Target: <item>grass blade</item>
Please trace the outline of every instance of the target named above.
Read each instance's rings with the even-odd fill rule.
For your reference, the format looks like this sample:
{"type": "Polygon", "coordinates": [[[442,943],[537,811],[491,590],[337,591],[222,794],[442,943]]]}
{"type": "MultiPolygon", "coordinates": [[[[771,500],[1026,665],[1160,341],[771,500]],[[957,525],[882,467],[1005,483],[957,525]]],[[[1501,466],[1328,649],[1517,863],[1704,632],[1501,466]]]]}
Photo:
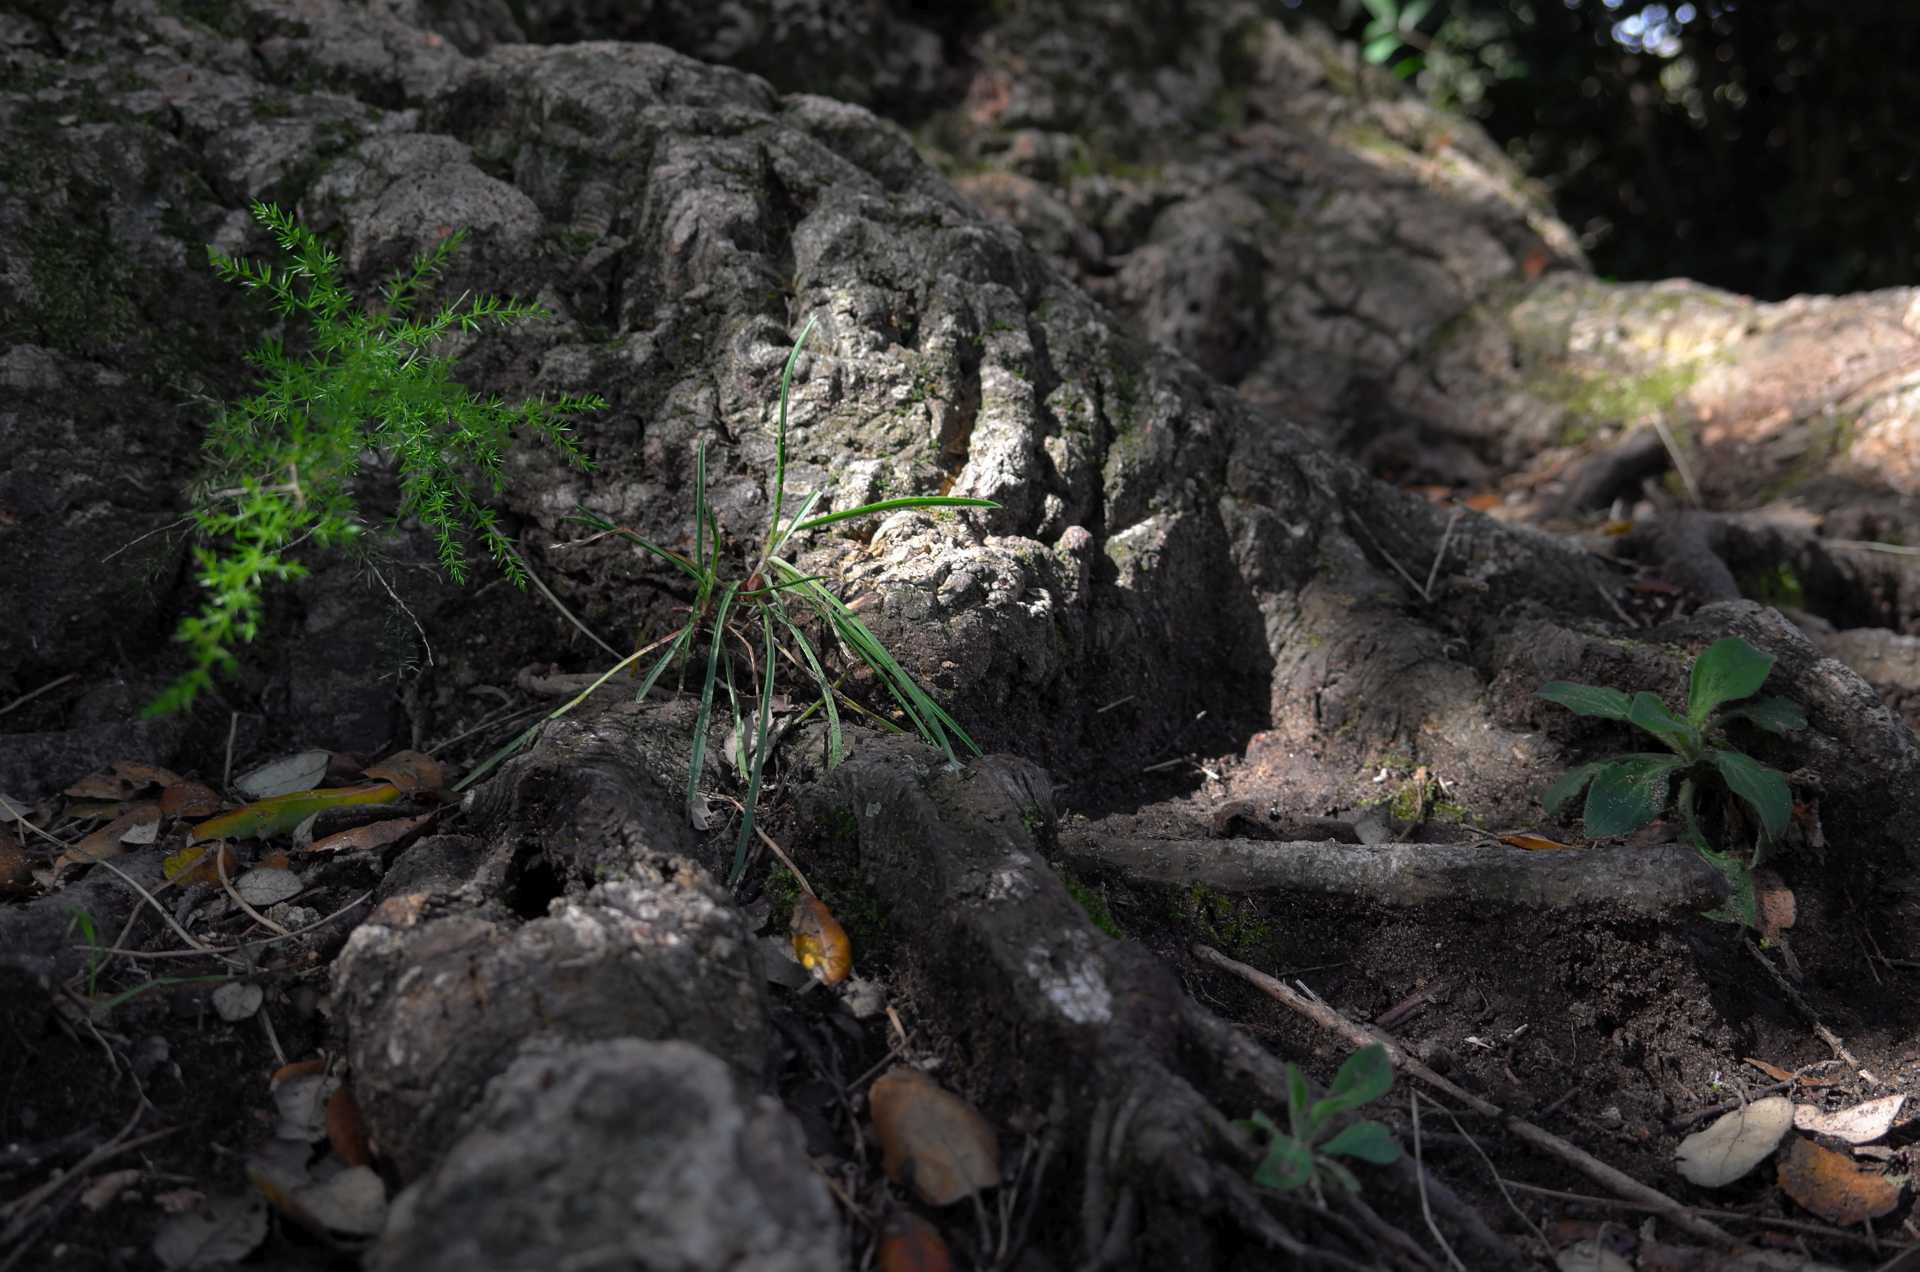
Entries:
{"type": "Polygon", "coordinates": [[[492,753],[451,788],[451,793],[458,793],[473,784],[503,761],[516,753],[548,723],[565,715],[583,702],[605,682],[668,640],[674,643],[654,666],[640,690],[642,698],[650,689],[663,668],[691,634],[694,624],[690,622],[677,636],[660,640],[639,649],[621,660],[598,677],[584,690],[566,703],[541,718],[504,746],[492,753]]]}
{"type": "MultiPolygon", "coordinates": [[[[768,547],[766,556],[770,557],[780,552],[784,544],[802,523],[822,495],[817,490],[808,494],[799,512],[795,514],[795,519],[783,529],[777,530],[768,547]]],[[[765,567],[765,558],[763,558],[761,568],[765,567]]]]}
{"type": "Polygon", "coordinates": [[[990,499],[972,497],[940,496],[908,496],[878,501],[842,511],[828,513],[808,520],[796,517],[795,523],[788,527],[787,536],[848,519],[906,508],[957,507],[998,508],[1000,504],[990,499]]]}
{"type": "Polygon", "coordinates": [[[684,651],[697,627],[697,620],[691,618],[675,637],[672,645],[660,659],[656,661],[642,682],[635,696],[635,702],[644,701],[662,673],[675,657],[684,651]]]}
{"type": "Polygon", "coordinates": [[[628,529],[617,525],[591,510],[582,508],[566,519],[593,527],[604,534],[613,534],[630,542],[687,574],[697,582],[703,581],[703,571],[681,554],[662,547],[628,529]]]}
{"type": "MultiPolygon", "coordinates": [[[[800,588],[801,593],[855,655],[872,667],[921,738],[941,749],[951,763],[955,758],[948,736],[958,738],[972,753],[981,754],[978,746],[952,718],[934,702],[893,658],[881,642],[849,608],[818,583],[800,588]]],[[[782,560],[774,563],[792,577],[799,572],[782,560]]]]}
{"type": "Polygon", "coordinates": [[[706,452],[705,440],[701,439],[696,448],[693,501],[696,526],[695,565],[704,573],[708,568],[706,553],[706,534],[708,515],[706,496],[706,452]]]}
{"type": "Polygon", "coordinates": [[[742,820],[728,882],[729,888],[737,885],[745,870],[765,763],[768,758],[773,675],[774,641],[772,620],[763,607],[761,613],[764,641],[763,673],[760,678],[760,690],[756,720],[754,748],[743,809],[742,820]]]}
{"type": "Polygon", "coordinates": [[[690,818],[696,826],[705,829],[704,818],[699,812],[699,782],[704,762],[719,660],[725,637],[725,619],[739,585],[736,581],[728,584],[718,600],[712,626],[712,635],[692,744],[688,785],[687,805],[690,818]]]}
{"type": "Polygon", "coordinates": [[[784,476],[786,464],[786,435],[791,376],[798,358],[817,321],[816,317],[809,317],[787,358],[781,377],[776,440],[776,465],[774,487],[774,495],[768,529],[767,545],[760,554],[763,562],[773,555],[774,536],[778,529],[784,496],[784,476]]]}
{"type": "Polygon", "coordinates": [[[835,691],[809,641],[782,607],[776,606],[774,611],[791,634],[802,654],[809,671],[820,687],[822,704],[828,720],[829,737],[828,768],[837,767],[844,757],[844,747],[842,727],[835,701],[835,691]]]}

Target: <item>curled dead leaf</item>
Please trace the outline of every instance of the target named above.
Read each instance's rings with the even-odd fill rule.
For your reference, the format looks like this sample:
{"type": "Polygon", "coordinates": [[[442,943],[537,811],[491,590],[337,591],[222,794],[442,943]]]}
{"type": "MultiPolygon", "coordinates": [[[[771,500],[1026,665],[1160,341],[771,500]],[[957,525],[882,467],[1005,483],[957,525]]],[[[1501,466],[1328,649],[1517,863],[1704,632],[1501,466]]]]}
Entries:
{"type": "Polygon", "coordinates": [[[109,824],[91,832],[66,851],[58,855],[53,864],[56,872],[69,867],[124,854],[129,847],[152,843],[156,839],[160,818],[158,802],[145,801],[129,806],[109,824]]]}
{"type": "Polygon", "coordinates": [[[1797,915],[1795,896],[1777,873],[1768,867],[1754,872],[1753,878],[1759,932],[1765,941],[1778,941],[1785,931],[1793,926],[1797,915]]]}
{"type": "Polygon", "coordinates": [[[1791,1125],[1794,1113],[1791,1101],[1781,1096],[1769,1096],[1721,1116],[1706,1128],[1686,1137],[1676,1149],[1678,1171],[1689,1181],[1703,1187],[1718,1188],[1743,1177],[1775,1150],[1791,1125]]]}
{"type": "Polygon", "coordinates": [[[966,1101],[951,1093],[918,1070],[897,1065],[874,1081],[869,1091],[869,1102],[877,1139],[881,1144],[887,1175],[897,1183],[911,1186],[929,1205],[944,1206],[1000,1182],[999,1144],[994,1128],[966,1101]]]}
{"type": "Polygon", "coordinates": [[[358,826],[329,835],[312,843],[307,850],[316,853],[333,853],[368,850],[390,846],[410,836],[430,821],[434,814],[428,813],[409,818],[391,818],[358,826]]]}
{"type": "Polygon", "coordinates": [[[326,1128],[328,1141],[335,1154],[351,1166],[365,1166],[371,1164],[371,1154],[360,1109],[349,1087],[342,1085],[329,1098],[326,1113],[326,1128]]]}
{"type": "Polygon", "coordinates": [[[75,782],[65,789],[63,793],[72,798],[85,800],[118,801],[126,799],[139,790],[140,785],[117,773],[104,772],[90,775],[75,782]]]}
{"type": "Polygon", "coordinates": [[[219,797],[213,789],[201,783],[182,781],[164,787],[160,794],[160,805],[164,816],[182,818],[201,818],[211,816],[219,811],[221,804],[219,797]]]}
{"type": "Polygon", "coordinates": [[[1888,1214],[1899,1202],[1903,1182],[1876,1172],[1862,1170],[1847,1155],[1828,1149],[1805,1137],[1796,1137],[1778,1167],[1778,1181],[1782,1190],[1799,1205],[1829,1222],[1845,1227],[1888,1214]]]}
{"type": "Polygon", "coordinates": [[[256,801],[311,790],[326,777],[331,753],[323,750],[311,750],[279,758],[252,769],[235,780],[234,787],[249,799],[256,801]]]}
{"type": "Polygon", "coordinates": [[[850,941],[843,927],[823,903],[813,896],[803,896],[796,902],[790,921],[790,929],[795,957],[822,984],[831,986],[844,980],[851,971],[852,957],[850,941]]]}
{"type": "Polygon", "coordinates": [[[923,1218],[908,1211],[896,1210],[888,1219],[882,1231],[877,1254],[878,1265],[882,1272],[948,1272],[951,1266],[951,1256],[938,1230],[923,1218]]]}
{"type": "Polygon", "coordinates": [[[444,768],[436,758],[422,752],[409,750],[396,753],[377,763],[365,768],[364,773],[368,778],[388,781],[405,794],[438,791],[445,786],[444,768]]]}
{"type": "Polygon", "coordinates": [[[31,864],[25,851],[15,837],[0,831],[0,897],[10,898],[22,896],[31,892],[35,887],[31,864]]]}
{"type": "Polygon", "coordinates": [[[1827,1112],[1808,1105],[1796,1105],[1794,1121],[1795,1128],[1812,1134],[1833,1137],[1850,1144],[1867,1144],[1889,1133],[1906,1096],[1902,1094],[1894,1094],[1860,1103],[1849,1108],[1827,1112]]]}

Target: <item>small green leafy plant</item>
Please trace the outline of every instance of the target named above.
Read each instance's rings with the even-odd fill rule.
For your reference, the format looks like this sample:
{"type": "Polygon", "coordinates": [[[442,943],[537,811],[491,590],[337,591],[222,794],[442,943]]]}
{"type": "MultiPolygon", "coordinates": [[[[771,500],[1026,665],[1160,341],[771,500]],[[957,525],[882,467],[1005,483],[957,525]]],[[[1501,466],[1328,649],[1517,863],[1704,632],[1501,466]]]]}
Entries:
{"type": "Polygon", "coordinates": [[[1333,1133],[1334,1123],[1344,1115],[1387,1094],[1394,1077],[1385,1047],[1375,1042],[1355,1051],[1342,1065],[1325,1097],[1313,1101],[1306,1077],[1291,1062],[1286,1066],[1290,1125],[1283,1130],[1260,1110],[1237,1125],[1267,1139],[1266,1154],[1252,1175],[1255,1183],[1284,1193],[1310,1186],[1318,1196],[1322,1177],[1351,1193],[1359,1192],[1359,1182],[1339,1157],[1383,1165],[1397,1160],[1401,1150],[1384,1124],[1371,1120],[1354,1121],[1333,1133]]]}
{"type": "Polygon", "coordinates": [[[1598,837],[1628,834],[1652,821],[1666,809],[1672,778],[1681,777],[1675,800],[1694,848],[1726,876],[1734,888],[1733,916],[1755,924],[1751,868],[1758,866],[1766,846],[1784,834],[1792,811],[1792,798],[1785,775],[1728,746],[1714,725],[1729,719],[1743,719],[1768,732],[1783,735],[1806,727],[1805,716],[1792,701],[1772,696],[1743,703],[1761,688],[1775,659],[1734,636],[1718,641],[1699,654],[1692,665],[1685,716],[1674,714],[1656,695],[1642,690],[1631,697],[1612,688],[1558,681],[1545,684],[1537,694],[1581,715],[1628,722],[1646,731],[1668,748],[1666,753],[1627,753],[1577,766],[1551,785],[1541,798],[1549,813],[1556,813],[1585,788],[1583,821],[1588,834],[1598,837]],[[1696,800],[1702,783],[1720,785],[1750,811],[1761,831],[1752,859],[1746,862],[1712,848],[1700,827],[1696,800]]]}
{"type": "Polygon", "coordinates": [[[182,620],[176,638],[190,649],[194,664],[146,709],[149,716],[184,709],[211,683],[213,670],[232,671],[235,645],[258,634],[265,583],[298,579],[307,571],[291,554],[309,540],[321,548],[348,544],[363,530],[351,485],[367,455],[380,455],[397,463],[401,485],[400,516],[415,516],[434,534],[441,566],[456,583],[466,578],[465,536],[476,535],[508,579],[524,586],[524,569],[465,474],[472,470],[494,496],[504,488],[503,450],[517,429],[544,438],[580,469],[590,465],[570,436],[569,417],[606,406],[597,395],[569,395],[508,405],[496,397],[479,399],[451,378],[452,357],[431,352],[453,328],[469,333],[489,321],[503,325],[547,314],[537,305],[490,296],[444,306],[429,319],[410,318],[411,307],[465,238],[458,230],[388,279],[379,313],[360,308],[339,282],[339,259],[313,234],[273,204],[255,202],[250,210],[290,259],[279,268],[208,249],[210,265],[221,278],[267,294],[282,317],[303,316],[313,327],[309,353],[298,357],[270,336],[249,359],[264,375],[260,393],[222,410],[208,430],[209,477],[197,491],[191,517],[205,542],[193,551],[204,596],[199,612],[182,620]]]}
{"type": "Polygon", "coordinates": [[[591,511],[581,510],[574,519],[605,535],[620,536],[688,577],[695,593],[687,619],[675,632],[640,648],[601,675],[591,686],[485,760],[454,789],[465,788],[530,741],[547,722],[566,714],[612,677],[658,650],[635,695],[643,700],[677,659],[700,662],[700,697],[687,782],[687,809],[694,824],[705,830],[711,819],[700,784],[716,698],[724,692],[736,748],[732,758],[747,782],[729,884],[737,883],[745,869],[766,764],[780,738],[771,727],[776,666],[784,660],[818,695],[801,718],[821,710],[826,718],[829,766],[837,765],[845,752],[838,701],[859,708],[842,694],[801,618],[808,613],[876,677],[913,731],[954,761],[953,739],[978,754],[977,745],[896,661],[870,629],[816,577],[804,574],[781,554],[796,535],[832,524],[906,508],[998,507],[992,500],[953,496],[912,496],[886,499],[816,516],[811,514],[821,492],[811,492],[785,521],[786,432],[792,372],[815,323],[809,319],[786,359],[780,382],[773,490],[766,530],[758,548],[730,561],[708,499],[705,442],[695,448],[691,555],[666,548],[591,511]],[[693,654],[704,633],[704,657],[693,654]]]}

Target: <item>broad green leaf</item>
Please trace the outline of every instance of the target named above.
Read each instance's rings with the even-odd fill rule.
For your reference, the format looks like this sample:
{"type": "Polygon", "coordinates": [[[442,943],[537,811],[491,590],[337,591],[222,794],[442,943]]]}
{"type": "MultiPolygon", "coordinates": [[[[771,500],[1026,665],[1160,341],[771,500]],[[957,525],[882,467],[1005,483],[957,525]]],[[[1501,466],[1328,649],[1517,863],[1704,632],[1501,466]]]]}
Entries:
{"type": "Polygon", "coordinates": [[[1656,695],[1643,691],[1634,694],[1629,713],[1629,721],[1649,733],[1690,762],[1698,756],[1700,745],[1699,732],[1690,723],[1674,716],[1656,695]]]}
{"type": "Polygon", "coordinates": [[[1366,43],[1363,50],[1363,56],[1369,64],[1378,65],[1386,62],[1399,47],[1401,42],[1398,35],[1383,35],[1366,43]]]}
{"type": "Polygon", "coordinates": [[[1377,1121],[1365,1120],[1348,1125],[1317,1149],[1321,1154],[1346,1156],[1376,1164],[1390,1164],[1399,1158],[1402,1150],[1386,1127],[1377,1121]]]}
{"type": "Polygon", "coordinates": [[[1399,11],[1396,0],[1362,0],[1362,4],[1368,11],[1374,21],[1390,27],[1397,23],[1399,11]]]}
{"type": "Polygon", "coordinates": [[[1776,839],[1784,832],[1791,814],[1792,798],[1784,775],[1740,752],[1715,750],[1708,754],[1733,793],[1753,809],[1760,820],[1768,837],[1776,839]]]}
{"type": "Polygon", "coordinates": [[[1314,1163],[1312,1153],[1308,1146],[1291,1136],[1279,1133],[1269,1143],[1266,1155],[1254,1172],[1253,1179],[1257,1185],[1282,1192],[1292,1191],[1303,1186],[1314,1177],[1314,1163]]]}
{"type": "Polygon", "coordinates": [[[1565,774],[1551,785],[1541,796],[1543,805],[1549,814],[1557,815],[1572,798],[1580,793],[1599,772],[1611,764],[1612,760],[1599,760],[1580,765],[1565,774]]]}
{"type": "Polygon", "coordinates": [[[1327,1095],[1314,1105],[1313,1118],[1316,1125],[1337,1114],[1346,1112],[1380,1097],[1391,1088],[1393,1077],[1390,1059],[1384,1046],[1374,1042],[1361,1048],[1348,1057],[1337,1073],[1327,1095]]]}
{"type": "Polygon", "coordinates": [[[1726,904],[1704,914],[1705,918],[1758,929],[1759,919],[1753,877],[1748,867],[1733,854],[1713,852],[1696,830],[1692,837],[1695,851],[1725,879],[1731,890],[1726,904]]]}
{"type": "Polygon", "coordinates": [[[390,803],[399,799],[401,791],[389,781],[348,788],[333,788],[304,791],[263,799],[197,824],[192,828],[189,843],[218,838],[264,838],[291,831],[308,817],[324,810],[337,807],[390,803]]]}
{"type": "Polygon", "coordinates": [[[1631,704],[1627,695],[1619,690],[1570,682],[1554,681],[1542,686],[1537,692],[1538,696],[1559,704],[1581,715],[1626,721],[1629,717],[1631,704]]]}
{"type": "Polygon", "coordinates": [[[1750,697],[1763,684],[1775,660],[1773,656],[1757,649],[1738,637],[1729,637],[1713,643],[1697,657],[1691,670],[1688,703],[1688,718],[1696,725],[1701,724],[1714,709],[1724,703],[1750,697]]]}
{"type": "Polygon", "coordinates": [[[1665,806],[1671,774],[1686,763],[1676,756],[1640,753],[1616,758],[1605,766],[1589,787],[1583,814],[1585,829],[1590,836],[1603,837],[1627,834],[1654,820],[1665,806]]]}
{"type": "Polygon", "coordinates": [[[1399,13],[1397,25],[1403,30],[1410,30],[1418,26],[1432,7],[1431,0],[1414,0],[1399,13]]]}
{"type": "Polygon", "coordinates": [[[1322,1156],[1315,1160],[1315,1170],[1325,1176],[1335,1188],[1349,1195],[1357,1195],[1361,1190],[1359,1182],[1348,1168],[1335,1158],[1322,1156]]]}
{"type": "Polygon", "coordinates": [[[1721,715],[1723,719],[1742,718],[1771,733],[1782,735],[1805,728],[1808,724],[1805,715],[1797,704],[1785,698],[1771,696],[1730,708],[1721,715]]]}
{"type": "Polygon", "coordinates": [[[1309,1138],[1313,1127],[1311,1121],[1311,1093],[1307,1078],[1297,1066],[1290,1063],[1286,1067],[1286,1076],[1289,1104],[1289,1122],[1294,1135],[1309,1138]]]}

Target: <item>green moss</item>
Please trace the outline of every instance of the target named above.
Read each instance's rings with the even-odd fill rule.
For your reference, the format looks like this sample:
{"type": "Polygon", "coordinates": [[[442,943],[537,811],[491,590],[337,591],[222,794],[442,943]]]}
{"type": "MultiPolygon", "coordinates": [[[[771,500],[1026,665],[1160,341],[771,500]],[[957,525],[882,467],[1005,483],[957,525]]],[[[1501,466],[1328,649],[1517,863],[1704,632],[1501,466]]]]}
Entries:
{"type": "Polygon", "coordinates": [[[1558,440],[1562,445],[1577,445],[1591,437],[1597,427],[1635,424],[1647,419],[1672,415],[1674,405],[1698,379],[1702,369],[1698,361],[1659,368],[1639,376],[1598,375],[1584,376],[1560,373],[1538,377],[1531,386],[1536,395],[1565,407],[1569,414],[1558,440]]]}
{"type": "Polygon", "coordinates": [[[1273,939],[1273,928],[1253,898],[1232,895],[1202,884],[1193,884],[1176,895],[1175,918],[1184,926],[1195,929],[1217,947],[1239,959],[1256,954],[1273,939]]]}
{"type": "Polygon", "coordinates": [[[1069,893],[1086,913],[1095,926],[1108,935],[1117,939],[1124,938],[1125,934],[1116,921],[1102,893],[1080,881],[1073,876],[1063,872],[1062,879],[1069,893]]]}
{"type": "Polygon", "coordinates": [[[765,893],[770,903],[771,913],[776,923],[785,915],[789,914],[803,893],[798,878],[783,864],[776,863],[770,871],[765,884],[765,893]]]}
{"type": "Polygon", "coordinates": [[[1399,787],[1388,801],[1389,813],[1398,822],[1418,822],[1422,820],[1431,800],[1438,790],[1437,783],[1427,780],[1408,780],[1399,787]]]}
{"type": "Polygon", "coordinates": [[[1783,561],[1771,569],[1744,574],[1737,580],[1743,596],[1765,603],[1782,607],[1805,608],[1805,594],[1803,584],[1790,564],[1783,561]]]}

